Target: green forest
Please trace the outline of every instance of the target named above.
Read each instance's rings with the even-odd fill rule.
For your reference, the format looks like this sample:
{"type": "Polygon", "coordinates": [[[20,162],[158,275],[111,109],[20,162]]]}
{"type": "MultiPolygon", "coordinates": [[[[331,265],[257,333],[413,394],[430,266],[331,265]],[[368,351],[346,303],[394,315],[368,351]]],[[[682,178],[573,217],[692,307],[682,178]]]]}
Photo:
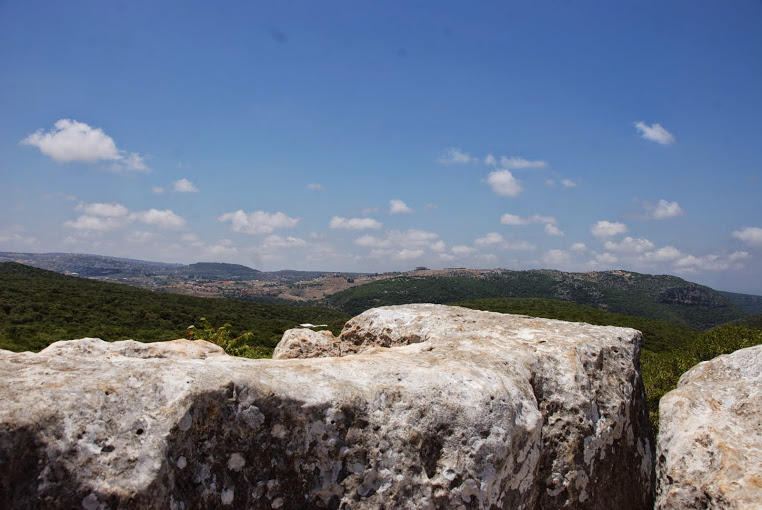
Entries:
{"type": "Polygon", "coordinates": [[[87,337],[95,337],[110,341],[129,339],[145,342],[162,341],[186,337],[190,325],[201,326],[201,317],[206,318],[215,328],[230,323],[230,336],[235,337],[251,331],[247,343],[261,356],[271,355],[284,331],[302,323],[326,324],[337,335],[349,317],[342,312],[323,307],[286,305],[222,299],[196,297],[154,292],[124,285],[73,277],[10,262],[0,264],[0,348],[16,351],[37,351],[55,341],[87,337]]]}
{"type": "MultiPolygon", "coordinates": [[[[643,332],[642,370],[652,422],[658,427],[658,400],[675,386],[681,374],[697,363],[745,347],[762,344],[762,315],[745,316],[705,331],[687,324],[685,313],[677,321],[614,312],[565,300],[542,297],[508,297],[498,295],[506,290],[505,280],[468,278],[430,279],[400,278],[382,282],[382,287],[361,286],[326,301],[325,306],[306,306],[196,297],[154,292],[125,285],[68,276],[11,262],[0,263],[0,349],[37,351],[56,341],[94,336],[109,341],[129,339],[152,342],[189,337],[188,327],[194,325],[192,337],[210,340],[224,346],[229,353],[251,357],[270,357],[284,331],[301,323],[326,324],[336,336],[350,317],[373,306],[415,302],[447,303],[476,309],[595,324],[631,327],[643,332]],[[485,294],[492,295],[479,300],[472,297],[485,294]],[[458,300],[452,296],[466,296],[458,300]]],[[[554,280],[541,274],[525,274],[513,279],[510,294],[529,293],[531,288],[546,289],[546,294],[553,294],[554,280]]],[[[648,301],[646,291],[635,291],[634,308],[659,309],[659,303],[648,301]]],[[[722,314],[737,315],[733,308],[719,306],[722,314]]],[[[622,296],[625,289],[608,295],[622,296]]]]}

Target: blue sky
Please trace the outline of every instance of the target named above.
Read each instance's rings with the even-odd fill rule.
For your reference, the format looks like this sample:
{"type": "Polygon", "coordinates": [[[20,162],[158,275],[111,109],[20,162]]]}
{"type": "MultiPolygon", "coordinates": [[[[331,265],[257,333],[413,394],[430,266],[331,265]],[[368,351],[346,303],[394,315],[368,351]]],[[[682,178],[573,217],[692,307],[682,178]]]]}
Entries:
{"type": "Polygon", "coordinates": [[[0,10],[0,251],[81,252],[174,262],[219,261],[240,263],[263,270],[296,269],[382,272],[416,267],[541,268],[581,271],[615,269],[674,274],[720,289],[762,294],[762,60],[762,2],[730,2],[208,2],[65,2],[5,1],[0,10]]]}

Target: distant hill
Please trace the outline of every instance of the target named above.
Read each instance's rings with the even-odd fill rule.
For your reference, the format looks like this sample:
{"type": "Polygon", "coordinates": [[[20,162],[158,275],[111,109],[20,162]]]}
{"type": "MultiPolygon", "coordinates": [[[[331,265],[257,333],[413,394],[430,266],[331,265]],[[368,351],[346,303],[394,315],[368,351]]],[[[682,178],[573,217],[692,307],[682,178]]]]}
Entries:
{"type": "Polygon", "coordinates": [[[230,322],[234,337],[250,330],[254,333],[253,345],[271,351],[281,338],[284,331],[301,323],[328,324],[333,333],[338,334],[349,317],[333,309],[195,297],[149,291],[126,285],[73,277],[16,263],[4,262],[0,264],[0,348],[17,351],[41,349],[55,341],[87,337],[96,337],[111,341],[130,339],[141,341],[161,341],[185,337],[188,326],[192,324],[199,325],[199,318],[206,317],[215,328],[230,322]]]}
{"type": "Polygon", "coordinates": [[[176,273],[185,273],[188,277],[210,278],[208,279],[255,280],[262,279],[262,272],[243,265],[235,264],[208,262],[201,262],[192,264],[175,269],[176,273]]]}
{"type": "Polygon", "coordinates": [[[738,319],[727,324],[734,326],[738,326],[745,327],[753,329],[758,329],[762,330],[762,314],[757,314],[738,319]]]}
{"type": "Polygon", "coordinates": [[[68,253],[34,253],[0,252],[0,262],[15,262],[43,269],[85,277],[96,277],[121,274],[133,276],[151,274],[165,270],[182,266],[181,264],[154,262],[133,259],[96,255],[68,253]]]}
{"type": "Polygon", "coordinates": [[[745,311],[750,314],[762,314],[762,296],[745,294],[721,291],[719,292],[731,302],[745,311]]]}
{"type": "Polygon", "coordinates": [[[324,301],[350,315],[355,315],[366,309],[377,306],[418,302],[445,303],[474,299],[506,297],[518,297],[556,299],[590,306],[611,312],[637,316],[671,322],[703,330],[743,317],[748,314],[720,293],[710,288],[668,275],[655,276],[625,271],[570,273],[548,270],[515,271],[501,270],[472,274],[457,274],[445,276],[418,276],[404,275],[352,288],[327,297],[324,301]]]}

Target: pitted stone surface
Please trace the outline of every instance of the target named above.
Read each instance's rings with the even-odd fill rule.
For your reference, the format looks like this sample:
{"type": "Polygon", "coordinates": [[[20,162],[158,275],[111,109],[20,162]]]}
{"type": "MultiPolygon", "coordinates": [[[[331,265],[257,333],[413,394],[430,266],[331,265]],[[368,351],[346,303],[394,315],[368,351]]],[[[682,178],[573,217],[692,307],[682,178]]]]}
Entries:
{"type": "Polygon", "coordinates": [[[739,350],[697,365],[682,376],[676,389],[664,396],[660,403],[660,428],[657,471],[659,479],[657,509],[758,509],[762,507],[762,345],[739,350]]]}
{"type": "Polygon", "coordinates": [[[407,305],[369,310],[349,322],[339,339],[342,357],[276,360],[251,360],[229,357],[209,343],[180,341],[152,344],[85,339],[54,344],[38,354],[0,352],[0,390],[5,397],[0,416],[0,500],[19,502],[19,507],[72,508],[344,508],[348,509],[523,508],[647,509],[653,504],[653,444],[639,371],[640,334],[632,329],[594,326],[434,305],[407,305]]]}
{"type": "Polygon", "coordinates": [[[339,341],[331,332],[326,330],[320,331],[314,331],[310,329],[302,328],[295,328],[286,331],[281,340],[276,347],[273,354],[273,359],[313,358],[318,357],[337,357],[341,355],[339,347],[339,341]]]}

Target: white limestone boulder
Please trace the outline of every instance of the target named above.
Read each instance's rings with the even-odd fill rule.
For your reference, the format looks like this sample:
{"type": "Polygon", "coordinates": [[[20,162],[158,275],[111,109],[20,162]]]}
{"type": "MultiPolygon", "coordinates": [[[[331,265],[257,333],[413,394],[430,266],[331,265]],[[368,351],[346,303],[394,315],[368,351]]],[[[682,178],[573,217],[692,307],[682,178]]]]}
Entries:
{"type": "Polygon", "coordinates": [[[349,351],[380,343],[392,346],[341,357],[277,360],[252,360],[229,357],[209,343],[181,341],[143,345],[132,341],[108,343],[92,338],[54,344],[37,354],[0,351],[0,467],[0,499],[21,508],[278,508],[289,509],[334,508],[356,509],[515,508],[647,509],[653,505],[653,443],[639,371],[640,333],[632,329],[586,325],[432,305],[408,305],[373,309],[349,321],[339,340],[349,351]]]}
{"type": "Polygon", "coordinates": [[[687,372],[681,377],[677,388],[663,397],[660,402],[660,431],[658,445],[658,490],[657,509],[762,509],[762,345],[744,349],[701,363],[687,372]]]}
{"type": "Polygon", "coordinates": [[[317,331],[305,328],[295,328],[286,331],[281,340],[276,347],[273,354],[273,359],[313,358],[318,357],[336,357],[341,356],[339,339],[335,338],[332,332],[327,330],[317,331]]]}

